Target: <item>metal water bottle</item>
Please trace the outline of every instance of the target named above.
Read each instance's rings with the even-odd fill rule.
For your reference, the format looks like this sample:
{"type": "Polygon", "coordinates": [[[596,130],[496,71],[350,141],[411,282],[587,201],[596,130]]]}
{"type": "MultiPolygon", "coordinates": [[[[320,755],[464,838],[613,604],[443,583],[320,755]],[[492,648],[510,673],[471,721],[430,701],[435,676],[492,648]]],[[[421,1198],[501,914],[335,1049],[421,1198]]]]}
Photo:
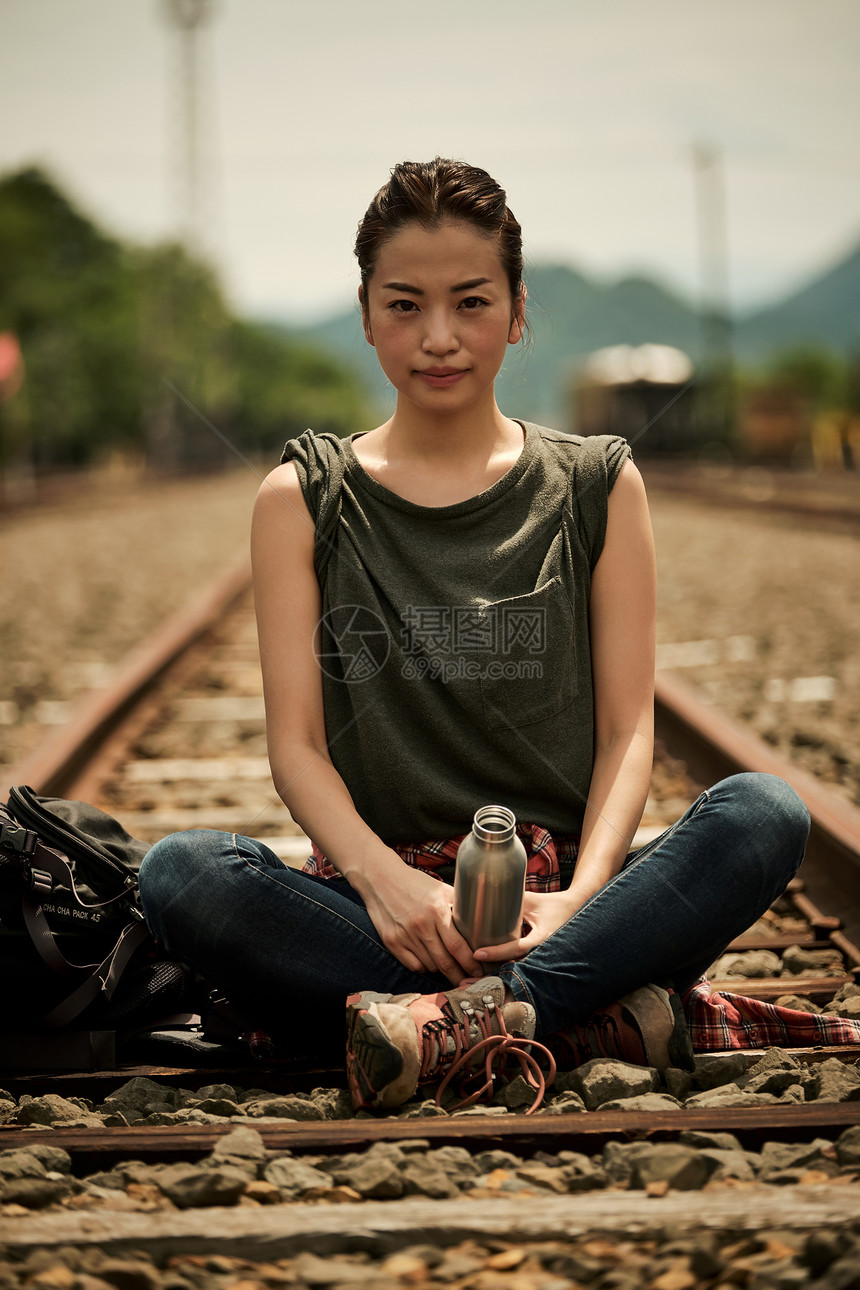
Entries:
{"type": "Polygon", "coordinates": [[[453,914],[455,924],[473,949],[506,942],[520,936],[527,861],[525,849],[515,833],[516,820],[512,810],[498,805],[487,805],[476,810],[471,833],[465,837],[458,850],[455,872],[453,914]]]}

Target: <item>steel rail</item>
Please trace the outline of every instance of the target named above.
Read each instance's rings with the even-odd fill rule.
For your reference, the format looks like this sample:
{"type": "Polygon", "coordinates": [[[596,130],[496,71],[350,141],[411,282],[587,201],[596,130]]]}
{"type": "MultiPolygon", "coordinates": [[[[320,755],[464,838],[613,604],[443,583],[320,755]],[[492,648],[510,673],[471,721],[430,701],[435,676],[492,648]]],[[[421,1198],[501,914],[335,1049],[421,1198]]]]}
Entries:
{"type": "Polygon", "coordinates": [[[121,1158],[166,1160],[197,1157],[210,1153],[222,1137],[240,1126],[256,1128],[268,1149],[297,1152],[358,1151],[380,1141],[394,1142],[424,1139],[433,1147],[468,1143],[478,1149],[497,1147],[528,1154],[545,1148],[588,1151],[613,1139],[658,1141],[676,1137],[680,1131],[731,1132],[750,1148],[764,1140],[811,1140],[828,1131],[837,1136],[847,1128],[860,1125],[860,1102],[826,1103],[814,1103],[752,1107],[697,1108],[661,1111],[596,1111],[530,1116],[511,1114],[468,1116],[444,1115],[416,1118],[368,1118],[332,1121],[298,1121],[275,1125],[249,1118],[213,1125],[107,1127],[102,1129],[22,1126],[0,1128],[0,1150],[42,1142],[62,1149],[101,1168],[106,1161],[121,1158]]]}
{"type": "Polygon", "coordinates": [[[204,589],[197,599],[162,623],[120,663],[107,685],[86,695],[75,708],[67,724],[47,739],[17,766],[6,768],[6,778],[9,785],[27,784],[41,795],[70,796],[74,785],[82,779],[88,767],[120,725],[151,692],[172,666],[179,662],[197,642],[221,620],[227,611],[249,588],[251,575],[249,555],[244,554],[204,589]]]}
{"type": "Polygon", "coordinates": [[[751,771],[777,775],[793,786],[809,809],[812,823],[806,856],[801,872],[807,892],[819,908],[838,910],[843,929],[842,938],[850,943],[855,965],[860,959],[856,946],[860,940],[860,810],[831,791],[822,782],[781,755],[733,717],[703,701],[696,689],[672,672],[658,672],[655,689],[655,730],[674,754],[686,763],[689,773],[700,782],[710,784],[732,774],[751,771]]]}

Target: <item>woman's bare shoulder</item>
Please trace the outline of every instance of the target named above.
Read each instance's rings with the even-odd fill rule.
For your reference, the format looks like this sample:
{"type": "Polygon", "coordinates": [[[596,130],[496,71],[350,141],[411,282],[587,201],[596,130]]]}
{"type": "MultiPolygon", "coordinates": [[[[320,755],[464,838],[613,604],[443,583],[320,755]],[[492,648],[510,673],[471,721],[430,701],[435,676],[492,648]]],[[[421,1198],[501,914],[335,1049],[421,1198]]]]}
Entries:
{"type": "Polygon", "coordinates": [[[297,519],[309,524],[313,530],[313,523],[301,487],[297,470],[294,461],[287,461],[276,466],[263,480],[258,491],[254,511],[256,519],[273,520],[281,518],[286,522],[297,519]]]}

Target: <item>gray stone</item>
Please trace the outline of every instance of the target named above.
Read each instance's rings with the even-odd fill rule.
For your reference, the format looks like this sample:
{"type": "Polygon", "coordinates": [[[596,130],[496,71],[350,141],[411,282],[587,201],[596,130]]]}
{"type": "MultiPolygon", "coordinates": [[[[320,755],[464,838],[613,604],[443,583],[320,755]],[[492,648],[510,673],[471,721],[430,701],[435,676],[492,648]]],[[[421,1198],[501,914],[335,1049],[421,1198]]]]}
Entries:
{"type": "Polygon", "coordinates": [[[448,1113],[453,1117],[464,1117],[481,1118],[509,1114],[507,1108],[499,1106],[493,1106],[481,1104],[474,1104],[466,1107],[453,1109],[448,1113]]]}
{"type": "Polygon", "coordinates": [[[408,1159],[399,1171],[404,1195],[422,1194],[434,1199],[454,1198],[459,1194],[459,1189],[445,1171],[425,1158],[415,1156],[408,1159]]]}
{"type": "Polygon", "coordinates": [[[611,1100],[635,1096],[649,1092],[655,1092],[660,1086],[660,1077],[655,1068],[644,1067],[612,1059],[600,1059],[587,1062],[570,1073],[570,1087],[581,1096],[588,1110],[594,1110],[611,1100]]]}
{"type": "Polygon", "coordinates": [[[105,1127],[130,1127],[131,1125],[140,1121],[144,1118],[142,1113],[127,1107],[124,1111],[116,1110],[100,1114],[105,1127]]]}
{"type": "Polygon", "coordinates": [[[687,1099],[686,1107],[691,1108],[699,1107],[742,1106],[759,1106],[769,1104],[776,1104],[779,1100],[775,1095],[766,1093],[749,1093],[742,1091],[735,1083],[706,1090],[687,1099]]]}
{"type": "Polygon", "coordinates": [[[764,950],[753,950],[744,952],[724,954],[712,967],[707,976],[715,980],[747,979],[776,977],[780,975],[782,964],[781,957],[772,951],[764,950]]]}
{"type": "Polygon", "coordinates": [[[0,1189],[0,1202],[7,1204],[18,1204],[30,1209],[40,1209],[57,1202],[81,1188],[73,1179],[62,1175],[51,1177],[22,1176],[6,1180],[0,1189]]]}
{"type": "Polygon", "coordinates": [[[174,1109],[181,1104],[182,1098],[180,1091],[158,1083],[146,1077],[139,1076],[131,1079],[112,1092],[102,1105],[102,1109],[111,1110],[128,1106],[145,1113],[147,1106],[167,1106],[174,1109]]]}
{"type": "Polygon", "coordinates": [[[827,1153],[832,1152],[833,1145],[829,1140],[819,1138],[810,1143],[789,1143],[770,1141],[764,1143],[761,1152],[761,1176],[764,1181],[770,1181],[770,1174],[774,1171],[808,1167],[814,1163],[827,1159],[827,1153]]]}
{"type": "Polygon", "coordinates": [[[838,1163],[844,1168],[853,1168],[860,1169],[860,1125],[855,1125],[844,1130],[835,1143],[835,1147],[838,1163]]]}
{"type": "Polygon", "coordinates": [[[559,1095],[549,1103],[541,1107],[535,1114],[542,1115],[556,1115],[586,1112],[584,1100],[574,1091],[570,1090],[559,1095]]]}
{"type": "Polygon", "coordinates": [[[102,1127],[102,1121],[99,1116],[83,1108],[79,1099],[64,1098],[56,1094],[46,1094],[39,1097],[23,1096],[14,1118],[16,1123],[23,1125],[49,1125],[60,1123],[70,1127],[102,1127]]]}
{"type": "Polygon", "coordinates": [[[679,1141],[683,1144],[699,1149],[709,1148],[727,1151],[742,1151],[740,1140],[734,1135],[726,1132],[693,1130],[683,1130],[679,1136],[679,1141]]]}
{"type": "Polygon", "coordinates": [[[37,1158],[48,1170],[63,1173],[71,1173],[72,1161],[70,1154],[66,1150],[48,1143],[33,1143],[26,1145],[24,1149],[37,1158]]]}
{"type": "Polygon", "coordinates": [[[738,1083],[743,1087],[747,1081],[768,1072],[786,1070],[797,1073],[801,1068],[801,1063],[788,1051],[777,1046],[772,1046],[763,1051],[758,1057],[750,1056],[750,1063],[745,1077],[738,1079],[738,1083]]]}
{"type": "Polygon", "coordinates": [[[441,1107],[436,1105],[434,1099],[425,1099],[424,1101],[407,1103],[398,1113],[398,1118],[421,1118],[445,1116],[447,1112],[441,1107]]]}
{"type": "Polygon", "coordinates": [[[615,1110],[663,1112],[668,1111],[677,1111],[681,1109],[681,1104],[674,1098],[666,1094],[650,1092],[631,1097],[615,1099],[602,1104],[600,1109],[606,1111],[615,1110]]]}
{"type": "Polygon", "coordinates": [[[814,949],[795,945],[784,950],[782,956],[784,972],[793,975],[843,975],[844,969],[841,952],[835,948],[814,949]]]}
{"type": "Polygon", "coordinates": [[[812,1071],[808,1084],[804,1085],[807,1099],[829,1102],[844,1102],[860,1100],[860,1070],[855,1066],[849,1065],[834,1057],[816,1065],[812,1071]]]}
{"type": "Polygon", "coordinates": [[[515,1176],[530,1186],[540,1190],[553,1192],[559,1194],[564,1194],[568,1192],[567,1178],[562,1169],[531,1162],[519,1166],[515,1176]]]}
{"type": "Polygon", "coordinates": [[[779,1101],[785,1103],[801,1103],[806,1100],[803,1086],[800,1083],[789,1085],[779,1097],[779,1101]]]}
{"type": "Polygon", "coordinates": [[[470,1187],[481,1172],[476,1162],[464,1148],[453,1146],[448,1146],[424,1152],[421,1156],[408,1157],[402,1169],[405,1179],[414,1161],[428,1177],[438,1174],[445,1178],[453,1189],[449,1194],[453,1196],[457,1194],[458,1189],[470,1187]]]}
{"type": "Polygon", "coordinates": [[[200,1087],[195,1093],[190,1093],[185,1100],[193,1099],[197,1101],[216,1099],[239,1103],[241,1099],[241,1093],[236,1087],[226,1083],[214,1083],[200,1087]]]}
{"type": "Polygon", "coordinates": [[[776,999],[777,1006],[789,1008],[808,1013],[816,1013],[820,1011],[820,1007],[806,997],[793,994],[785,994],[776,999]]]}
{"type": "MultiPolygon", "coordinates": [[[[496,1169],[516,1169],[523,1164],[523,1159],[510,1152],[499,1149],[490,1149],[478,1153],[468,1160],[474,1170],[472,1176],[489,1173],[496,1169]]],[[[441,1148],[440,1151],[451,1151],[464,1152],[468,1158],[469,1154],[462,1148],[449,1148],[441,1148]]]]}
{"type": "Polygon", "coordinates": [[[85,1177],[83,1181],[87,1189],[106,1190],[123,1190],[127,1184],[123,1172],[119,1170],[111,1170],[107,1171],[99,1171],[85,1177]]]}
{"type": "Polygon", "coordinates": [[[6,1180],[23,1177],[44,1176],[47,1170],[43,1162],[30,1150],[26,1148],[14,1148],[0,1152],[0,1180],[6,1180]]]}
{"type": "Polygon", "coordinates": [[[221,1098],[208,1098],[197,1102],[195,1109],[220,1118],[229,1118],[237,1116],[246,1116],[246,1111],[236,1102],[221,1098]]]}
{"type": "Polygon", "coordinates": [[[752,1182],[756,1176],[756,1171],[753,1167],[748,1154],[742,1150],[722,1150],[714,1148],[702,1148],[701,1153],[704,1157],[714,1163],[714,1168],[711,1178],[716,1181],[729,1177],[752,1182]]]}
{"type": "Polygon", "coordinates": [[[155,1180],[161,1191],[180,1209],[217,1206],[229,1206],[235,1204],[246,1188],[247,1180],[243,1174],[227,1165],[215,1167],[198,1166],[183,1163],[167,1166],[159,1171],[155,1180]]]}
{"type": "Polygon", "coordinates": [[[404,1191],[404,1185],[400,1169],[400,1161],[383,1157],[375,1159],[368,1158],[349,1171],[345,1180],[347,1184],[368,1199],[385,1199],[401,1197],[404,1191]]]}
{"type": "Polygon", "coordinates": [[[803,1096],[802,1086],[797,1083],[798,1075],[796,1071],[788,1069],[765,1070],[758,1074],[752,1074],[739,1084],[743,1091],[750,1093],[771,1093],[779,1097],[791,1088],[799,1088],[801,1100],[803,1096]]]}
{"type": "Polygon", "coordinates": [[[624,1142],[610,1141],[604,1147],[601,1157],[601,1165],[611,1184],[626,1186],[632,1179],[635,1162],[639,1155],[652,1149],[652,1144],[641,1142],[624,1142]]]}
{"type": "Polygon", "coordinates": [[[506,1082],[494,1100],[511,1111],[524,1111],[531,1107],[537,1096],[537,1090],[520,1074],[510,1081],[506,1082]]]}
{"type": "Polygon", "coordinates": [[[647,1150],[636,1155],[633,1161],[632,1180],[634,1184],[643,1187],[654,1182],[667,1182],[674,1190],[697,1190],[703,1187],[717,1167],[717,1163],[704,1153],[682,1144],[662,1143],[648,1145],[647,1150]]]}
{"type": "Polygon", "coordinates": [[[216,1160],[226,1157],[238,1157],[253,1160],[264,1160],[267,1156],[267,1151],[260,1133],[255,1129],[248,1127],[240,1126],[224,1136],[220,1139],[210,1154],[211,1159],[216,1160]]]}
{"type": "Polygon", "coordinates": [[[0,1124],[8,1122],[13,1118],[16,1110],[16,1104],[13,1100],[0,1097],[0,1124]]]}
{"type": "Polygon", "coordinates": [[[707,1090],[734,1083],[745,1074],[750,1064],[749,1056],[744,1051],[734,1051],[723,1054],[708,1054],[694,1057],[694,1081],[699,1090],[707,1090]]]}
{"type": "Polygon", "coordinates": [[[663,1073],[663,1081],[668,1095],[682,1102],[689,1096],[693,1088],[693,1077],[691,1072],[677,1068],[669,1067],[663,1073]]]}
{"type": "Polygon", "coordinates": [[[317,1188],[331,1188],[333,1181],[331,1174],[292,1157],[279,1157],[268,1162],[263,1171],[263,1178],[279,1187],[287,1197],[292,1198],[317,1188]]]}
{"type": "Polygon", "coordinates": [[[195,1108],[180,1108],[173,1110],[154,1111],[147,1114],[136,1123],[142,1125],[165,1126],[181,1124],[217,1124],[223,1118],[195,1108]]]}
{"type": "Polygon", "coordinates": [[[263,1116],[301,1121],[323,1120],[325,1116],[321,1107],[307,1096],[293,1095],[285,1095],[244,1103],[243,1107],[249,1117],[263,1116]]]}
{"type": "Polygon", "coordinates": [[[311,1096],[314,1103],[320,1110],[325,1120],[340,1120],[351,1119],[353,1115],[353,1107],[349,1090],[337,1088],[321,1088],[313,1090],[311,1096]]]}

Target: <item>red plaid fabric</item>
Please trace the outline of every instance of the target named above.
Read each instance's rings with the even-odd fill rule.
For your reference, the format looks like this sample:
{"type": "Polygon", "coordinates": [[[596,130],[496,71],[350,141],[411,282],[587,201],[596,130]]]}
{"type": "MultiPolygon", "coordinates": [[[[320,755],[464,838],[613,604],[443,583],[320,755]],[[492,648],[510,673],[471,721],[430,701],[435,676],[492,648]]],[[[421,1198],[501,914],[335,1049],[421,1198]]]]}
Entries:
{"type": "Polygon", "coordinates": [[[694,1050],[704,1052],[765,1048],[770,1046],[787,1047],[806,1047],[846,1044],[860,1044],[860,1022],[828,1014],[813,1014],[731,993],[713,990],[707,978],[703,978],[681,997],[694,1050]]]}
{"type": "MultiPolygon", "coordinates": [[[[523,823],[517,825],[516,831],[525,848],[527,856],[526,888],[531,891],[546,892],[560,890],[560,867],[572,872],[578,850],[579,838],[572,835],[558,835],[554,838],[545,828],[535,824],[523,823]]],[[[434,875],[440,868],[454,864],[464,834],[450,839],[411,844],[396,845],[392,848],[407,864],[434,875]]],[[[313,844],[312,854],[303,867],[303,872],[327,879],[337,878],[341,876],[317,845],[313,844]]]]}

